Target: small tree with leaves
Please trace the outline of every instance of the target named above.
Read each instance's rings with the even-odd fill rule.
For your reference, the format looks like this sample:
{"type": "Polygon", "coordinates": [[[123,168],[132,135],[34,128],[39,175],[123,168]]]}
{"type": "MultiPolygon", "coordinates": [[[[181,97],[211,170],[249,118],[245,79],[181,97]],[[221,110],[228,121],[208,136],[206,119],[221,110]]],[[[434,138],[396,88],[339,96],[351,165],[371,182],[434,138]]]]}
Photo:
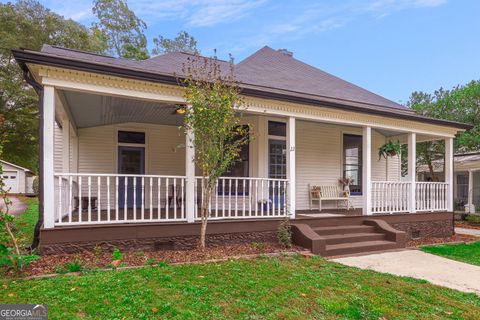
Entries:
{"type": "Polygon", "coordinates": [[[210,215],[210,201],[219,178],[232,164],[239,160],[239,156],[242,146],[248,143],[250,127],[241,126],[241,110],[243,106],[239,88],[235,80],[233,62],[231,58],[228,65],[222,63],[222,69],[217,58],[206,58],[197,56],[189,59],[184,67],[185,78],[179,81],[185,86],[185,98],[188,104],[186,110],[184,124],[186,131],[192,133],[192,142],[195,147],[194,162],[201,171],[202,179],[201,225],[200,248],[205,249],[207,223],[210,215]]]}

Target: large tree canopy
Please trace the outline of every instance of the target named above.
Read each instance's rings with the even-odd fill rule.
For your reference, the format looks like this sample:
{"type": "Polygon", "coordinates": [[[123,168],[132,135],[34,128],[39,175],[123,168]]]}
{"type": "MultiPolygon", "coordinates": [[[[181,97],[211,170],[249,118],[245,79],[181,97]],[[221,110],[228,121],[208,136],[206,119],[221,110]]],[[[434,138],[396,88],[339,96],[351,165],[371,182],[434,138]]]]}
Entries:
{"type": "MultiPolygon", "coordinates": [[[[450,90],[445,90],[441,88],[432,94],[416,91],[411,94],[409,102],[406,104],[419,114],[440,119],[448,120],[466,123],[472,125],[473,129],[458,134],[455,140],[455,151],[459,152],[480,151],[480,81],[472,81],[465,85],[457,86],[450,90]]],[[[434,180],[440,178],[435,176],[433,165],[433,161],[443,159],[445,146],[443,141],[431,141],[427,142],[422,142],[417,144],[417,165],[426,165],[429,169],[430,175],[434,180]]]]}
{"type": "Polygon", "coordinates": [[[421,92],[413,92],[407,105],[420,114],[436,118],[466,123],[474,126],[474,128],[465,132],[461,133],[457,136],[455,147],[457,152],[476,151],[480,151],[480,80],[476,81],[472,81],[465,85],[459,85],[450,90],[445,90],[441,88],[432,94],[421,92]]]}
{"type": "Polygon", "coordinates": [[[72,20],[66,19],[41,5],[37,0],[22,0],[15,3],[0,4],[0,113],[4,119],[4,124],[0,128],[0,136],[4,159],[29,168],[36,171],[38,160],[38,111],[37,104],[38,98],[34,91],[24,82],[21,70],[13,59],[10,49],[15,48],[27,48],[39,51],[43,43],[96,52],[104,52],[105,45],[101,38],[89,29],[72,20]]]}
{"type": "Polygon", "coordinates": [[[117,57],[139,60],[147,59],[149,57],[147,47],[147,40],[144,32],[147,27],[145,22],[136,16],[134,12],[130,10],[125,0],[94,0],[93,5],[93,12],[99,21],[93,24],[93,28],[103,35],[108,45],[108,48],[111,54],[117,57]]]}

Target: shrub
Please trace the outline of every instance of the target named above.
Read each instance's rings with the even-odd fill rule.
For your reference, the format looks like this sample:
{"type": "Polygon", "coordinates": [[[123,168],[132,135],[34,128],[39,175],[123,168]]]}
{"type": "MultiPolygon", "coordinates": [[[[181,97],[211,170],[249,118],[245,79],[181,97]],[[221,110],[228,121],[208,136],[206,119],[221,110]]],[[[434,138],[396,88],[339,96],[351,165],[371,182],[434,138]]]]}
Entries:
{"type": "Polygon", "coordinates": [[[480,216],[478,215],[476,215],[470,214],[466,216],[465,220],[471,223],[478,224],[480,224],[480,216]]]}
{"type": "Polygon", "coordinates": [[[80,259],[76,258],[74,260],[65,264],[64,267],[68,272],[79,272],[83,270],[82,263],[80,259]]]}
{"type": "Polygon", "coordinates": [[[112,259],[115,260],[122,260],[124,258],[125,254],[120,252],[121,251],[117,248],[115,248],[112,254],[112,259]]]}
{"type": "Polygon", "coordinates": [[[2,244],[0,244],[0,268],[8,270],[12,270],[16,273],[18,273],[26,267],[33,261],[40,258],[38,255],[28,254],[17,254],[13,249],[2,244]]]}
{"type": "Polygon", "coordinates": [[[285,248],[290,248],[292,245],[292,237],[290,221],[287,218],[280,223],[278,228],[277,231],[277,237],[279,244],[285,248]]]}
{"type": "Polygon", "coordinates": [[[39,180],[38,176],[34,178],[32,186],[34,194],[37,195],[39,194],[39,180]]]}

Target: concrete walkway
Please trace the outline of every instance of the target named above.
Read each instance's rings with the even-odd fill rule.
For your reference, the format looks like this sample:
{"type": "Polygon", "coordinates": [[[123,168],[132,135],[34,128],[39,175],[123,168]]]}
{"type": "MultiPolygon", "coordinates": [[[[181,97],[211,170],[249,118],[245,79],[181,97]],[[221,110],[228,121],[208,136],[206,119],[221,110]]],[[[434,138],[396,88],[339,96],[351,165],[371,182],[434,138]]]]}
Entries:
{"type": "Polygon", "coordinates": [[[361,256],[356,256],[332,259],[334,261],[350,266],[373,270],[380,272],[426,280],[434,284],[466,292],[472,292],[480,295],[480,267],[448,259],[416,250],[403,250],[401,251],[387,252],[361,256]]]}
{"type": "Polygon", "coordinates": [[[461,228],[455,227],[455,233],[463,235],[468,235],[478,237],[480,237],[480,229],[475,229],[461,228]]]}
{"type": "MultiPolygon", "coordinates": [[[[12,202],[9,208],[9,213],[12,215],[18,215],[22,214],[26,210],[28,206],[22,201],[16,197],[14,196],[9,196],[10,201],[12,202]]],[[[3,199],[0,199],[0,208],[4,209],[5,204],[4,203],[3,199]]]]}

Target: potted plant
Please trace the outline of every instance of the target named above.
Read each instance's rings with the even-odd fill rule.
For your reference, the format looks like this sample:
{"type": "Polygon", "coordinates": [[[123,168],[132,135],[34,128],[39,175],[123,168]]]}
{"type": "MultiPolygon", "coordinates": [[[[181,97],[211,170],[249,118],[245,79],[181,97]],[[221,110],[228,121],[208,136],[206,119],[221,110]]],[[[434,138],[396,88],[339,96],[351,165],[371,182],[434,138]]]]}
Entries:
{"type": "Polygon", "coordinates": [[[341,178],[338,180],[339,182],[342,186],[344,191],[349,192],[350,192],[350,190],[349,186],[353,184],[355,180],[349,177],[345,177],[347,178],[341,178]]]}
{"type": "Polygon", "coordinates": [[[400,154],[401,150],[401,145],[399,141],[393,141],[389,140],[389,141],[380,147],[378,151],[379,158],[380,160],[383,156],[386,160],[387,157],[392,157],[397,155],[400,154]]]}

